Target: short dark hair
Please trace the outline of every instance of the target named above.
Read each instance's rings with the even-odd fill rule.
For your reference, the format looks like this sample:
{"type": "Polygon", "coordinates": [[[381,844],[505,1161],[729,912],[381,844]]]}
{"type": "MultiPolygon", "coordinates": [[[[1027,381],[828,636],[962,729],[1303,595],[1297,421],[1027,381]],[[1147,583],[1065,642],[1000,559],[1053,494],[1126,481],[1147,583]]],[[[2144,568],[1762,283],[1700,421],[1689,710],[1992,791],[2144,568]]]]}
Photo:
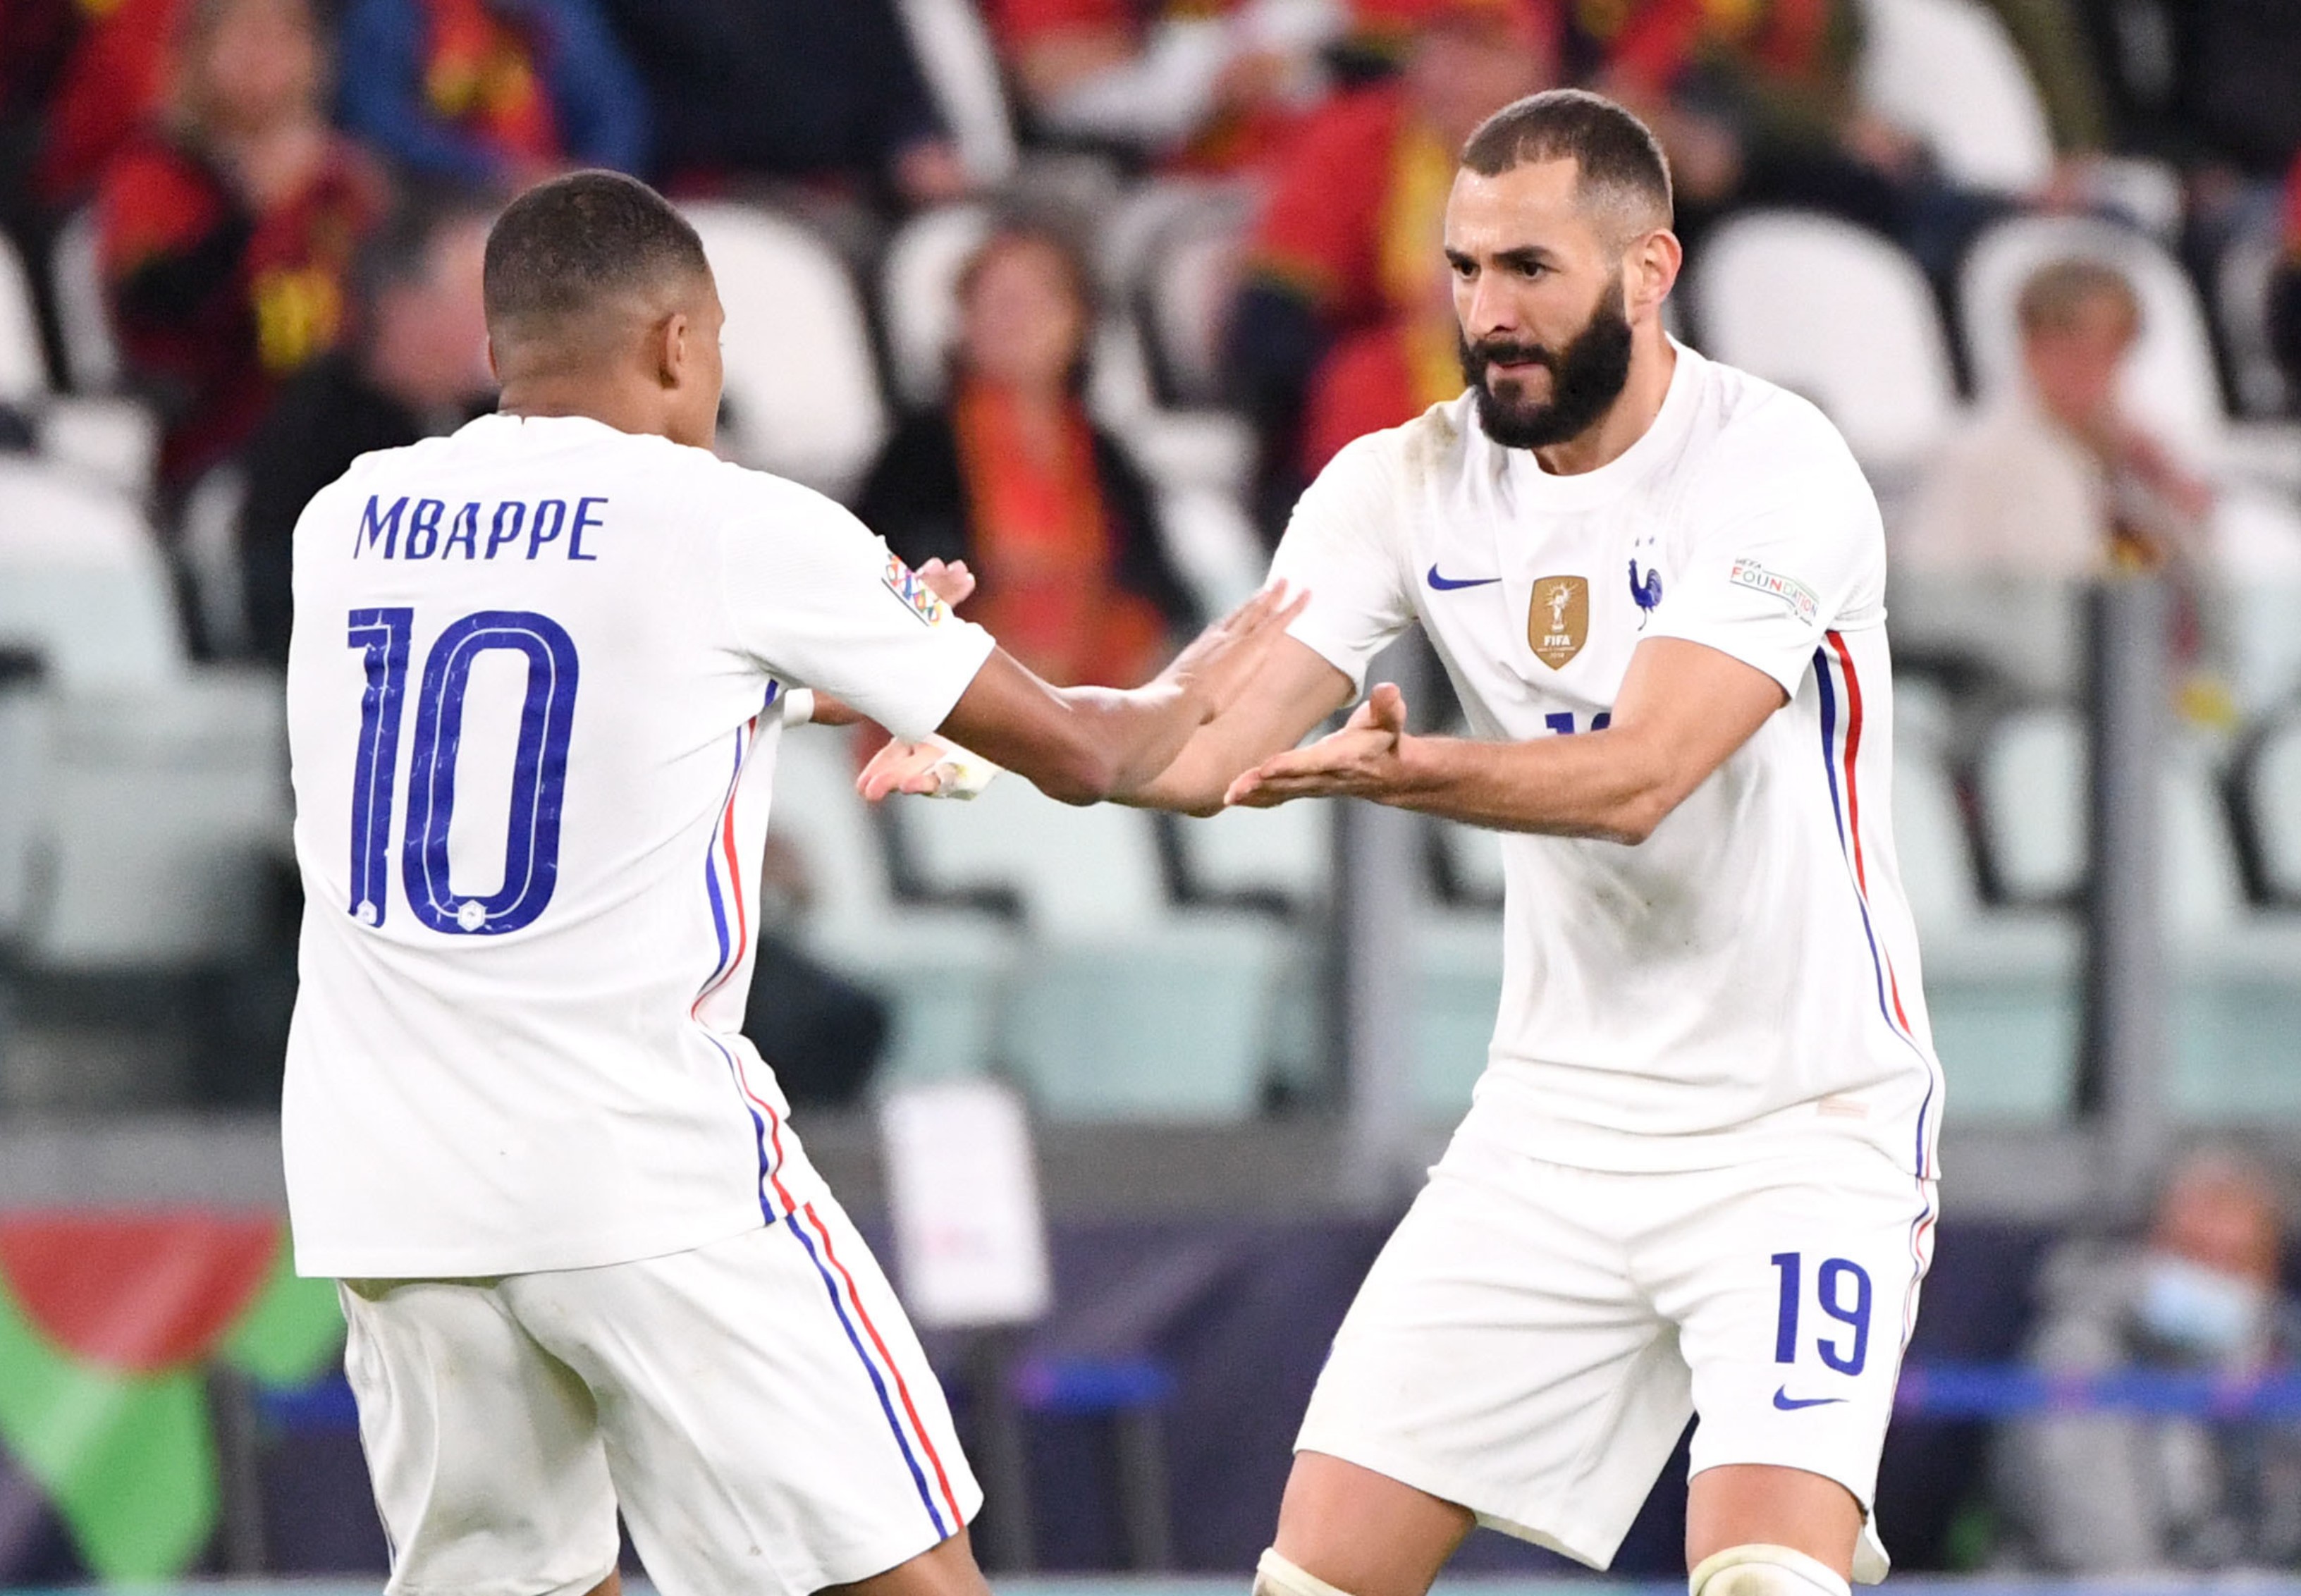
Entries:
{"type": "Polygon", "coordinates": [[[1624,202],[1660,216],[1666,226],[1673,214],[1672,186],[1667,158],[1653,134],[1638,118],[1612,100],[1586,90],[1559,88],[1524,97],[1494,113],[1471,135],[1461,154],[1461,165],[1483,177],[1495,177],[1527,163],[1570,158],[1577,164],[1577,187],[1585,195],[1608,201],[1624,202]]]}
{"type": "Polygon", "coordinates": [[[550,180],[518,196],[494,222],[485,251],[483,293],[490,331],[506,323],[549,323],[583,316],[609,298],[678,277],[709,277],[701,241],[692,226],[657,192],[634,178],[606,171],[583,171],[550,180]]]}

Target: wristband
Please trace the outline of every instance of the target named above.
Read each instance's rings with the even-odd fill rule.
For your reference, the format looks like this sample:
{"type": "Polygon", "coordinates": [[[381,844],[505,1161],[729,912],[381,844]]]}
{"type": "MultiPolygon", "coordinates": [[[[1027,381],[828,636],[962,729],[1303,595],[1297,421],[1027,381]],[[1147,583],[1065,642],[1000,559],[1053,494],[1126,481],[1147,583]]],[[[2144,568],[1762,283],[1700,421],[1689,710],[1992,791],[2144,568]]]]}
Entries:
{"type": "Polygon", "coordinates": [[[782,697],[782,725],[787,728],[805,724],[812,720],[816,706],[816,695],[812,689],[792,689],[782,697]]]}

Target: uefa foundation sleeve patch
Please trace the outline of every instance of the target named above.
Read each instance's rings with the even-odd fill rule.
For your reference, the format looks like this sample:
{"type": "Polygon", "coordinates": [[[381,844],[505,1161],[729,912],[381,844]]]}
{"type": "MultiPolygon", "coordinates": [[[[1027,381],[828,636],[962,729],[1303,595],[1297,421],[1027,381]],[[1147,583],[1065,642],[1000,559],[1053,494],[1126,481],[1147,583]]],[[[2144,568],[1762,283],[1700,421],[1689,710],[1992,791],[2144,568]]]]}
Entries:
{"type": "Polygon", "coordinates": [[[939,625],[948,612],[943,602],[896,554],[889,553],[883,579],[886,588],[927,626],[939,625]]]}
{"type": "Polygon", "coordinates": [[[1802,622],[1812,623],[1820,613],[1820,599],[1812,589],[1796,579],[1766,570],[1757,560],[1745,556],[1735,559],[1729,579],[1735,584],[1755,589],[1781,600],[1802,622]]]}

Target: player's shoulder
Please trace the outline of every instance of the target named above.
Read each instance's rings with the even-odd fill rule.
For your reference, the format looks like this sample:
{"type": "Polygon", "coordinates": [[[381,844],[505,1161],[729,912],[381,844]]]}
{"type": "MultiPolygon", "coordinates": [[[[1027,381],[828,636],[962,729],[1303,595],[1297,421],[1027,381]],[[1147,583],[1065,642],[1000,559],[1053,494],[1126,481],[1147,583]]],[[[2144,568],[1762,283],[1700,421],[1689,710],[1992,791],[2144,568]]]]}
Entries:
{"type": "Polygon", "coordinates": [[[1794,390],[1721,362],[1696,355],[1705,425],[1712,458],[1744,464],[1754,474],[1802,470],[1834,476],[1851,472],[1858,480],[1859,468],[1840,430],[1817,404],[1794,390]]]}
{"type": "Polygon", "coordinates": [[[1477,464],[1473,457],[1485,441],[1476,422],[1473,395],[1467,390],[1456,398],[1433,405],[1418,415],[1397,426],[1362,435],[1344,446],[1321,472],[1317,484],[1327,492],[1347,491],[1362,497],[1407,495],[1431,482],[1451,483],[1477,464]]]}

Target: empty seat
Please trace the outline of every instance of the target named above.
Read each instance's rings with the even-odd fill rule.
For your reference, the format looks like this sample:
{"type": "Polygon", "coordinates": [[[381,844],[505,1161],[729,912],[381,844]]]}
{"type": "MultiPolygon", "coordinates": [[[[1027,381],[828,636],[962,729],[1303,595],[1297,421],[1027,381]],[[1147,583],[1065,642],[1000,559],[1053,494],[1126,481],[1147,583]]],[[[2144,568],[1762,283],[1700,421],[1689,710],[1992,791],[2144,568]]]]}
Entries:
{"type": "Polygon", "coordinates": [[[2288,380],[2272,348],[2270,332],[2270,294],[2272,277],[2285,255],[2282,241],[2272,229],[2260,228],[2234,240],[2222,255],[2213,288],[2232,378],[2241,407],[2249,414],[2270,417],[2284,415],[2290,393],[2288,380]]]}
{"type": "Polygon", "coordinates": [[[2195,458],[2208,458],[2227,426],[2206,321],[2194,288],[2178,262],[2151,238],[2109,221],[2079,216],[2021,215],[1996,222],[1975,241],[1959,271],[1960,327],[1978,391],[1987,399],[2023,380],[2016,305],[2021,288],[2034,272],[2052,261],[2073,257],[2097,261],[2121,270],[2133,285],[2141,304],[2141,329],[2121,376],[2121,396],[2128,411],[2195,458]]]}
{"type": "Polygon", "coordinates": [[[1185,880],[1191,888],[1220,898],[1259,898],[1296,913],[1306,913],[1324,903],[1330,894],[1333,871],[1333,804],[1324,799],[1292,803],[1269,809],[1236,808],[1207,818],[1179,816],[1175,823],[1185,880]]]}
{"type": "Polygon", "coordinates": [[[1020,897],[1033,940],[1025,957],[1004,1034],[1007,1055],[1042,1108],[1058,1118],[1234,1118],[1252,1112],[1261,1091],[1271,1047],[1275,990],[1288,936],[1265,917],[1246,914],[1167,909],[1150,817],[1127,808],[1063,806],[1011,775],[970,803],[902,800],[894,814],[931,889],[1008,888],[1020,897]]]}
{"type": "Polygon", "coordinates": [[[30,910],[34,851],[47,758],[47,704],[38,687],[39,671],[37,660],[26,653],[0,650],[0,952],[12,948],[21,934],[30,910]]]}
{"type": "Polygon", "coordinates": [[[770,832],[797,852],[810,887],[810,902],[799,932],[815,954],[864,980],[891,1005],[893,1026],[881,1075],[897,1082],[980,1072],[996,1057],[999,1028],[1020,942],[1016,928],[984,911],[898,903],[876,822],[855,788],[850,738],[834,729],[801,727],[780,739],[770,832]]]}
{"type": "Polygon", "coordinates": [[[2044,108],[2015,46],[1996,14],[1973,0],[1866,0],[1862,9],[1865,34],[1859,70],[1860,94],[1866,106],[1914,135],[1923,143],[1945,176],[1962,187],[2026,195],[2042,186],[2052,174],[2055,155],[2044,108]]]}
{"type": "Polygon", "coordinates": [[[0,237],[0,402],[22,406],[43,397],[50,387],[29,280],[14,247],[0,237]]]}
{"type": "Polygon", "coordinates": [[[1191,213],[1189,225],[1164,242],[1150,267],[1143,295],[1143,322],[1154,338],[1160,371],[1170,397],[1186,405],[1217,403],[1224,392],[1223,342],[1229,308],[1238,287],[1246,216],[1226,210],[1209,209],[1191,213]]]}
{"type": "Polygon", "coordinates": [[[1898,717],[1891,799],[1894,837],[1903,883],[1922,944],[1956,935],[1972,926],[1981,909],[1970,852],[1952,776],[1940,750],[1929,738],[1912,736],[1905,719],[1898,717]]]}
{"type": "Polygon", "coordinates": [[[0,643],[29,648],[42,656],[51,684],[62,690],[145,684],[171,679],[182,672],[185,650],[164,560],[140,513],[125,497],[38,462],[0,458],[0,643]]]}
{"type": "Polygon", "coordinates": [[[2071,699],[2079,692],[2084,677],[2084,586],[2054,579],[1931,572],[1903,564],[1890,569],[1887,594],[1889,623],[1897,657],[1948,664],[1962,662],[1980,667],[1993,687],[2027,698],[2071,699]]]}
{"type": "Polygon", "coordinates": [[[1983,839],[1988,857],[2005,897],[2013,903],[2043,904],[2066,901],[2081,888],[2087,865],[2087,735],[2077,712],[2058,706],[2019,710],[2002,718],[1987,733],[1978,770],[1983,839]]]}
{"type": "Polygon", "coordinates": [[[75,213],[59,230],[51,255],[53,288],[67,380],[74,392],[84,395],[105,394],[120,386],[123,373],[122,361],[107,310],[100,262],[101,236],[99,217],[92,205],[75,213]]]}
{"type": "Polygon", "coordinates": [[[1005,183],[1016,174],[1019,155],[998,56],[980,13],[971,0],[898,0],[898,10],[931,93],[957,146],[962,164],[975,186],[988,188],[1005,183]]]}
{"type": "Polygon", "coordinates": [[[39,824],[42,866],[24,940],[27,961],[40,969],[88,972],[195,965],[230,961],[255,949],[264,931],[270,870],[289,856],[290,827],[282,688],[271,670],[212,667],[163,681],[58,693],[53,700],[46,776],[39,824]]]}
{"type": "Polygon", "coordinates": [[[710,203],[684,207],[704,244],[727,313],[724,339],[728,423],[722,439],[742,463],[777,472],[826,492],[843,492],[859,478],[885,434],[886,421],[862,305],[842,262],[830,247],[807,228],[787,218],[739,205],[710,203]]]}
{"type": "Polygon", "coordinates": [[[1816,214],[1778,211],[1748,213],[1721,225],[1705,247],[1692,280],[1693,308],[1704,352],[1803,395],[1826,411],[1863,464],[1889,472],[1912,469],[1944,436],[1955,414],[1955,392],[1948,350],[1929,288],[1915,262],[1889,241],[1845,221],[1816,214]]]}
{"type": "Polygon", "coordinates": [[[905,223],[888,244],[880,272],[880,304],[886,330],[892,380],[904,401],[925,405],[940,398],[947,386],[948,361],[958,334],[957,280],[963,266],[989,234],[992,216],[984,207],[972,204],[950,205],[922,213],[905,223]]]}

